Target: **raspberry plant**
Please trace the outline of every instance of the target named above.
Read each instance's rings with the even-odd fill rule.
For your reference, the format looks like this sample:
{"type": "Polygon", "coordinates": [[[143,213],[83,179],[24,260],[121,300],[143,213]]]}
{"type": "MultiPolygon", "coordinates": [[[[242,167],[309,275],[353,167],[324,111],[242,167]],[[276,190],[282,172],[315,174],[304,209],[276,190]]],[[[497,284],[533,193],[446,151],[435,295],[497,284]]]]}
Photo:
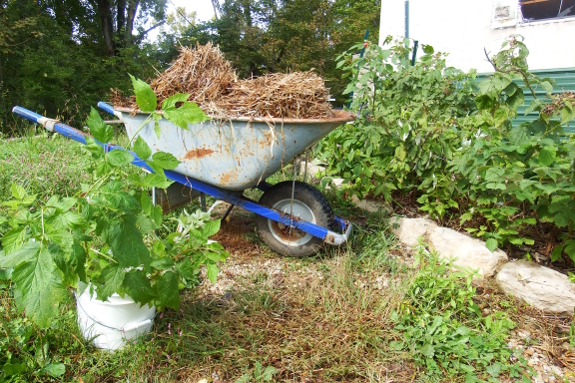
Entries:
{"type": "MultiPolygon", "coordinates": [[[[228,255],[218,243],[208,243],[208,238],[218,232],[221,223],[217,220],[211,222],[205,214],[182,214],[178,219],[180,230],[161,237],[156,234],[163,220],[161,207],[153,205],[148,193],[151,187],[167,188],[171,183],[163,171],[175,169],[179,162],[172,154],[161,152],[153,153],[149,146],[139,137],[132,143],[133,152],[118,149],[104,150],[113,137],[113,129],[104,122],[93,108],[87,122],[93,137],[86,137],[86,150],[93,157],[92,182],[81,186],[82,190],[72,197],[53,196],[45,202],[39,201],[18,185],[11,186],[13,200],[5,203],[10,209],[10,219],[2,224],[9,227],[2,240],[3,249],[0,253],[0,267],[10,271],[16,305],[38,326],[46,328],[59,313],[59,306],[67,297],[67,286],[82,291],[89,286],[101,301],[114,294],[127,295],[141,304],[153,304],[161,310],[167,307],[178,309],[180,304],[179,290],[186,285],[195,285],[201,264],[207,266],[207,277],[214,281],[218,272],[217,263],[224,261],[228,255]],[[136,155],[156,173],[126,176],[124,168],[134,160],[136,155]]],[[[187,129],[187,123],[194,123],[208,119],[195,103],[187,102],[187,95],[179,94],[164,101],[162,105],[165,117],[179,126],[187,129]]],[[[143,111],[150,112],[150,120],[158,120],[160,115],[156,110],[156,97],[150,87],[142,81],[132,78],[138,104],[143,111]]]]}

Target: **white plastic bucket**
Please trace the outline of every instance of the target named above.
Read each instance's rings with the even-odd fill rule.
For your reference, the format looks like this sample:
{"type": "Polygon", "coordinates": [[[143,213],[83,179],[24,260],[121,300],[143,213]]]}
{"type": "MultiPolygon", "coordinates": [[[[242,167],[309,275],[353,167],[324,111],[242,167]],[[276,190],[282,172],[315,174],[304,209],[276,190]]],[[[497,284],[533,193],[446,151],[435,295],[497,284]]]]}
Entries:
{"type": "Polygon", "coordinates": [[[155,306],[150,307],[145,305],[140,308],[140,304],[135,302],[127,295],[123,298],[116,294],[112,295],[107,301],[96,300],[96,294],[91,298],[89,286],[80,296],[76,296],[77,306],[77,319],[80,330],[84,338],[92,341],[95,346],[102,349],[115,350],[123,348],[128,340],[135,338],[150,331],[155,315],[155,306]]]}

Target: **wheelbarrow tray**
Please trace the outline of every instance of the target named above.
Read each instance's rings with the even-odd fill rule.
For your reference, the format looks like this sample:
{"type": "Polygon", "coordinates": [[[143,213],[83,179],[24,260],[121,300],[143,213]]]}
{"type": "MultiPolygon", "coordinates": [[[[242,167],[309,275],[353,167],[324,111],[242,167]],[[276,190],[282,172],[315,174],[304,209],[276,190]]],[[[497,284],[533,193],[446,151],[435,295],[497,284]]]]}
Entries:
{"type": "Polygon", "coordinates": [[[153,120],[141,128],[149,114],[140,112],[133,114],[131,109],[124,108],[115,108],[115,112],[120,112],[129,136],[132,140],[137,133],[154,151],[169,152],[181,161],[175,172],[225,190],[240,191],[255,187],[269,176],[278,171],[284,165],[343,123],[353,120],[354,116],[348,112],[336,111],[335,117],[328,119],[286,119],[238,118],[231,120],[212,120],[197,124],[188,124],[188,130],[184,130],[165,119],[159,120],[160,138],[156,134],[153,120]]]}

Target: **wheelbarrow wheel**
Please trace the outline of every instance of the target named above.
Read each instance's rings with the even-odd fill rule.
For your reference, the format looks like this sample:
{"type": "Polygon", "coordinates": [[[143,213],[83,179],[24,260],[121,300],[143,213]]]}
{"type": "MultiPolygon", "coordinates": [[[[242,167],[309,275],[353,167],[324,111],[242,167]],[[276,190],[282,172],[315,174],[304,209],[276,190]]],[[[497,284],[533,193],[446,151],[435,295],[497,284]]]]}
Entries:
{"type": "MultiPolygon", "coordinates": [[[[333,212],[327,200],[320,191],[308,184],[301,182],[295,182],[294,196],[292,205],[292,191],[293,181],[286,181],[275,185],[267,190],[260,199],[260,204],[289,214],[291,208],[293,215],[303,220],[331,229],[334,222],[333,212]]],[[[321,248],[323,244],[322,240],[309,234],[258,215],[256,220],[259,236],[271,249],[280,254],[295,257],[306,257],[316,254],[321,248]]]]}

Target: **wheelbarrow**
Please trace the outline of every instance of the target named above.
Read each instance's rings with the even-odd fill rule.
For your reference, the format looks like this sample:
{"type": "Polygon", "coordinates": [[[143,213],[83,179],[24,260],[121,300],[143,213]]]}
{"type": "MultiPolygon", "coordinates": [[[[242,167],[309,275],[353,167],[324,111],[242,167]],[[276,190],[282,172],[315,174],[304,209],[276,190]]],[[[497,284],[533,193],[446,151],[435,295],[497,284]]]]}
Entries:
{"type": "MultiPolygon", "coordinates": [[[[140,136],[154,152],[161,151],[170,153],[182,162],[172,171],[165,171],[166,177],[180,185],[230,204],[225,217],[235,205],[256,214],[257,231],[262,240],[273,250],[283,255],[301,257],[313,255],[325,244],[340,245],[347,241],[352,231],[352,223],[334,215],[329,203],[320,191],[306,183],[293,180],[271,185],[267,183],[266,179],[340,125],[354,119],[355,115],[342,111],[336,111],[335,117],[330,119],[317,119],[238,118],[227,121],[213,120],[197,124],[188,124],[189,130],[183,130],[164,118],[159,121],[161,133],[158,138],[152,121],[142,126],[148,116],[147,112],[133,114],[131,109],[114,108],[100,101],[97,105],[105,111],[118,117],[124,124],[130,139],[140,136]],[[244,190],[258,188],[264,192],[257,204],[243,195],[244,190]]],[[[46,129],[85,144],[86,133],[18,106],[12,112],[35,123],[41,123],[46,129]]],[[[135,158],[132,164],[152,171],[135,153],[130,152],[135,158]]],[[[105,143],[98,143],[110,150],[126,150],[118,146],[105,143]]]]}

